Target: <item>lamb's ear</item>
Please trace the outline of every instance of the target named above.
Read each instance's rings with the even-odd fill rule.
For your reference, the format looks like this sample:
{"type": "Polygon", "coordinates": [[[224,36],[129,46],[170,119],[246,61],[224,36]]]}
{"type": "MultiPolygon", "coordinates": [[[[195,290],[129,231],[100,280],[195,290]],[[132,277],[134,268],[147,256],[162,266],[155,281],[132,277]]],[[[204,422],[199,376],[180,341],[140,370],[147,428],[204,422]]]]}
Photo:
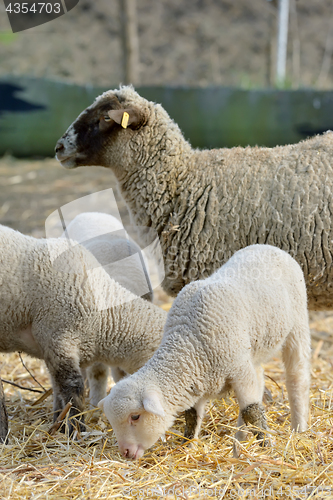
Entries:
{"type": "Polygon", "coordinates": [[[166,416],[163,408],[158,394],[154,391],[148,391],[144,394],[143,403],[144,409],[148,412],[158,416],[162,417],[166,416]]]}
{"type": "Polygon", "coordinates": [[[120,109],[112,110],[108,111],[108,116],[115,122],[125,128],[129,127],[133,128],[137,128],[144,124],[144,117],[142,113],[138,109],[134,108],[128,108],[126,109],[120,109]]]}

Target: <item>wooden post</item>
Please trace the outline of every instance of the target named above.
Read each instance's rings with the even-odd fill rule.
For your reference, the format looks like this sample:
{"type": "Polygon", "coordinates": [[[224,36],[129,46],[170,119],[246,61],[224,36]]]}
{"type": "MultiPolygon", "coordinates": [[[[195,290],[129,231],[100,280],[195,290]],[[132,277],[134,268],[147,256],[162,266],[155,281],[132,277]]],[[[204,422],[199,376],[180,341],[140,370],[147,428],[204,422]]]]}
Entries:
{"type": "Polygon", "coordinates": [[[276,85],[280,87],[284,85],[286,76],[286,68],[287,50],[288,32],[289,10],[289,0],[279,0],[278,30],[277,51],[276,78],[276,85]]]}
{"type": "Polygon", "coordinates": [[[137,13],[136,0],[119,0],[120,4],[123,49],[124,59],[124,83],[127,84],[131,83],[138,85],[139,83],[139,45],[138,32],[137,13]]]}

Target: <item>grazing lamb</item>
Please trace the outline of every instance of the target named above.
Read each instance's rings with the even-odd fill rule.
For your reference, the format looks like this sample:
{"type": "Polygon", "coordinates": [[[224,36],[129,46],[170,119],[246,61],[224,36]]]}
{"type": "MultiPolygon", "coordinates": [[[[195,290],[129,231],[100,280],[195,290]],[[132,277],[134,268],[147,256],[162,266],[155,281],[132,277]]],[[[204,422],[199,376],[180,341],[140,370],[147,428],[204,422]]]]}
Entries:
{"type": "MultiPolygon", "coordinates": [[[[152,302],[153,298],[152,285],[149,276],[148,265],[139,246],[129,238],[121,222],[115,217],[108,214],[96,212],[86,212],[78,215],[69,223],[63,236],[76,241],[89,250],[110,276],[114,280],[133,293],[152,302]]],[[[93,407],[97,406],[98,402],[106,396],[107,383],[109,367],[106,363],[96,362],[83,371],[83,376],[88,379],[90,391],[90,405],[93,407]]],[[[112,375],[115,383],[126,374],[117,367],[111,367],[112,375]]]]}
{"type": "MultiPolygon", "coordinates": [[[[310,334],[308,322],[306,290],[303,274],[299,265],[287,253],[269,245],[253,245],[239,251],[225,264],[210,277],[187,285],[177,296],[168,315],[162,343],[151,359],[136,373],[120,381],[100,403],[115,432],[121,453],[126,457],[139,458],[173,423],[178,412],[193,407],[192,428],[187,431],[188,437],[198,437],[206,401],[234,389],[240,408],[238,425],[249,424],[256,427],[253,431],[259,439],[263,439],[266,424],[262,400],[264,385],[261,364],[267,361],[277,349],[281,348],[286,371],[286,382],[291,411],[291,428],[303,432],[307,427],[310,374],[310,334]]],[[[243,439],[243,431],[236,433],[237,439],[243,439]]]]}
{"type": "MultiPolygon", "coordinates": [[[[117,367],[127,373],[132,373],[140,368],[152,355],[161,341],[166,314],[162,309],[141,298],[136,296],[114,281],[110,277],[90,252],[79,244],[70,244],[64,239],[36,239],[0,225],[0,352],[11,352],[20,351],[37,358],[44,359],[51,376],[54,394],[54,419],[67,402],[73,401],[70,417],[83,410],[83,379],[80,370],[98,361],[117,367]]],[[[75,429],[70,425],[70,434],[75,429]]]]}
{"type": "Polygon", "coordinates": [[[332,220],[333,174],[333,133],[329,132],[294,145],[271,148],[254,147],[195,151],[184,138],[179,128],[160,105],[143,99],[128,85],[116,90],[105,92],[77,118],[57,144],[56,151],[58,159],[66,169],[90,164],[111,168],[117,179],[123,197],[137,225],[155,228],[159,235],[165,262],[166,277],[163,286],[166,292],[174,296],[189,282],[209,276],[238,250],[251,244],[264,243],[279,247],[292,255],[301,266],[304,273],[308,292],[309,309],[333,309],[333,224],[332,220]],[[128,124],[124,123],[128,113],[128,124]]]}

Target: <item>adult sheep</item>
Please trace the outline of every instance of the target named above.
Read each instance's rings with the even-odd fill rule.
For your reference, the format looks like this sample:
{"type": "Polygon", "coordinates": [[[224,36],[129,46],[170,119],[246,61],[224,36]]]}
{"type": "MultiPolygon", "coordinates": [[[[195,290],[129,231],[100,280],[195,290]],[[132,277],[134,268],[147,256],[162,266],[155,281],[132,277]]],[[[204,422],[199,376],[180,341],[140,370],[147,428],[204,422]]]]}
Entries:
{"type": "Polygon", "coordinates": [[[163,285],[166,292],[174,296],[189,282],[209,276],[238,250],[248,245],[259,243],[270,244],[286,251],[296,259],[304,272],[308,294],[309,309],[331,309],[333,305],[333,272],[332,259],[333,245],[332,200],[333,178],[333,133],[329,132],[296,144],[272,148],[254,147],[206,150],[196,150],[185,140],[179,128],[162,107],[141,97],[129,86],[124,86],[104,93],[76,119],[56,145],[57,159],[67,168],[98,165],[110,168],[115,174],[123,197],[136,224],[155,228],[158,232],[164,257],[166,277],[163,285]]]}

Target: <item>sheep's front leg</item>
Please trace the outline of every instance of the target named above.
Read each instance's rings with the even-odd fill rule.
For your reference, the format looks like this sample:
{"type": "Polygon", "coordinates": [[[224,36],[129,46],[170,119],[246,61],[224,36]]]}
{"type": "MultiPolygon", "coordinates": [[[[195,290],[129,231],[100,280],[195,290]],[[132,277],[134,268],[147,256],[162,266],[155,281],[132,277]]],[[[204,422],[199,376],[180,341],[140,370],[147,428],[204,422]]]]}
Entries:
{"type": "MultiPolygon", "coordinates": [[[[263,370],[261,366],[256,366],[255,369],[257,377],[258,387],[257,385],[258,393],[259,394],[261,394],[261,401],[263,396],[265,387],[264,384],[264,375],[263,370]]],[[[235,438],[239,441],[244,441],[246,440],[247,432],[241,429],[236,432],[235,438]]],[[[237,427],[242,427],[246,425],[248,423],[243,420],[242,413],[241,411],[238,416],[237,425],[237,427]]],[[[252,425],[254,425],[253,422],[252,425]]]]}
{"type": "Polygon", "coordinates": [[[54,397],[54,422],[61,411],[68,402],[73,403],[69,413],[69,423],[68,425],[69,435],[72,435],[77,427],[78,427],[80,431],[85,431],[84,421],[84,417],[82,416],[75,418],[77,414],[81,413],[84,408],[84,381],[80,369],[76,364],[72,358],[68,358],[62,357],[58,365],[55,365],[53,358],[52,362],[45,361],[49,370],[53,381],[54,397]]]}

